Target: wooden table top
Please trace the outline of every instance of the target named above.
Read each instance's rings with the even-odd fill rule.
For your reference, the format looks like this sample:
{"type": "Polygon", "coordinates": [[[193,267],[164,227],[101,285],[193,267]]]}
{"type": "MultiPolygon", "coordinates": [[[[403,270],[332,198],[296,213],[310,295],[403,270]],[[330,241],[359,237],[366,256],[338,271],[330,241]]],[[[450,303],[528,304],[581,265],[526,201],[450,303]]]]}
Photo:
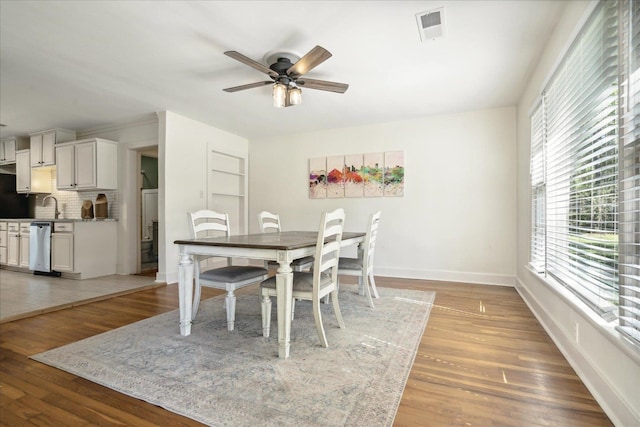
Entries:
{"type": "MultiPolygon", "coordinates": [[[[192,245],[211,246],[234,247],[261,249],[292,250],[316,245],[318,232],[310,231],[286,231],[284,232],[260,233],[253,234],[215,237],[179,240],[175,240],[173,244],[184,245],[192,245]]],[[[366,232],[343,232],[342,240],[361,237],[365,236],[366,232]]]]}

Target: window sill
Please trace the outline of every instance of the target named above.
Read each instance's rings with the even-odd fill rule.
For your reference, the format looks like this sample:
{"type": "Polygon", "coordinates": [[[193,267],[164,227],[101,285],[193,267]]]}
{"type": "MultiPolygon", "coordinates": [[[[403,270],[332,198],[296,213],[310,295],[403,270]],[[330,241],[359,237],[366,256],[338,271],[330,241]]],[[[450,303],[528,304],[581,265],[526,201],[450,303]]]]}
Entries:
{"type": "Polygon", "coordinates": [[[640,347],[631,341],[618,331],[616,330],[617,320],[607,322],[599,316],[589,307],[576,296],[559,283],[553,279],[545,276],[537,271],[534,267],[528,264],[526,267],[533,277],[561,298],[566,303],[582,318],[598,330],[602,332],[602,335],[628,356],[636,362],[640,364],[640,347]]]}

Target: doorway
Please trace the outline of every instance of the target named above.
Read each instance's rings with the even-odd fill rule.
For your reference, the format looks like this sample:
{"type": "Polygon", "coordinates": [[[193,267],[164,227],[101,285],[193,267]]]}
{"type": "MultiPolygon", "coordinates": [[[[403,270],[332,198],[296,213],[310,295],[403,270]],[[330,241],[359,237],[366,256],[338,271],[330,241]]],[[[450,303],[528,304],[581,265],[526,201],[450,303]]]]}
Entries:
{"type": "Polygon", "coordinates": [[[158,271],[158,167],[158,151],[155,147],[139,151],[139,215],[139,228],[140,232],[138,238],[139,244],[138,271],[142,274],[147,274],[158,271]]]}

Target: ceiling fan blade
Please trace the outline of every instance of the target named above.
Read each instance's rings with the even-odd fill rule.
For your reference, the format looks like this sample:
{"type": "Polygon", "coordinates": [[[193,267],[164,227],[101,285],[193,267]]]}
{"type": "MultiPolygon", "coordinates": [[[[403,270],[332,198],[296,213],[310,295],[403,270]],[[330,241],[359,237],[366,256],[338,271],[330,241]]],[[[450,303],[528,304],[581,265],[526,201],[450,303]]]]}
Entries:
{"type": "Polygon", "coordinates": [[[316,46],[308,52],[286,71],[287,74],[294,79],[308,72],[332,56],[332,54],[321,46],[316,46]]]}
{"type": "Polygon", "coordinates": [[[232,87],[223,89],[223,91],[228,92],[235,92],[248,89],[265,86],[266,85],[270,85],[274,83],[271,81],[262,81],[264,82],[259,82],[248,84],[232,87]]]}
{"type": "Polygon", "coordinates": [[[305,78],[301,78],[296,81],[296,83],[299,87],[313,89],[328,91],[339,93],[345,93],[349,86],[348,84],[327,81],[314,79],[305,78]]]}
{"type": "Polygon", "coordinates": [[[277,72],[274,71],[262,64],[236,51],[225,51],[224,54],[257,70],[269,75],[274,78],[276,78],[279,76],[277,72]]]}

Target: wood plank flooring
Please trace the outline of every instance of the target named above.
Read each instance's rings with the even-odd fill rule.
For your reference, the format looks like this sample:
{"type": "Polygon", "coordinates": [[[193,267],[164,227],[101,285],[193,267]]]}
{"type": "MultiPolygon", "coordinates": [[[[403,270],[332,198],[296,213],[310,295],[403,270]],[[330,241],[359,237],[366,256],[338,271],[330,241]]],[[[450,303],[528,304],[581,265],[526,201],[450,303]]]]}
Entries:
{"type": "MultiPolygon", "coordinates": [[[[612,426],[610,421],[543,330],[513,288],[385,278],[377,278],[378,286],[436,290],[436,299],[395,419],[394,426],[612,426]]],[[[178,301],[177,285],[170,285],[6,323],[0,324],[0,426],[52,425],[57,426],[195,426],[201,424],[67,373],[28,359],[30,355],[91,336],[177,308],[178,301]]],[[[216,295],[221,291],[203,287],[203,299],[216,295]]],[[[256,289],[244,288],[250,293],[256,289]]]]}

